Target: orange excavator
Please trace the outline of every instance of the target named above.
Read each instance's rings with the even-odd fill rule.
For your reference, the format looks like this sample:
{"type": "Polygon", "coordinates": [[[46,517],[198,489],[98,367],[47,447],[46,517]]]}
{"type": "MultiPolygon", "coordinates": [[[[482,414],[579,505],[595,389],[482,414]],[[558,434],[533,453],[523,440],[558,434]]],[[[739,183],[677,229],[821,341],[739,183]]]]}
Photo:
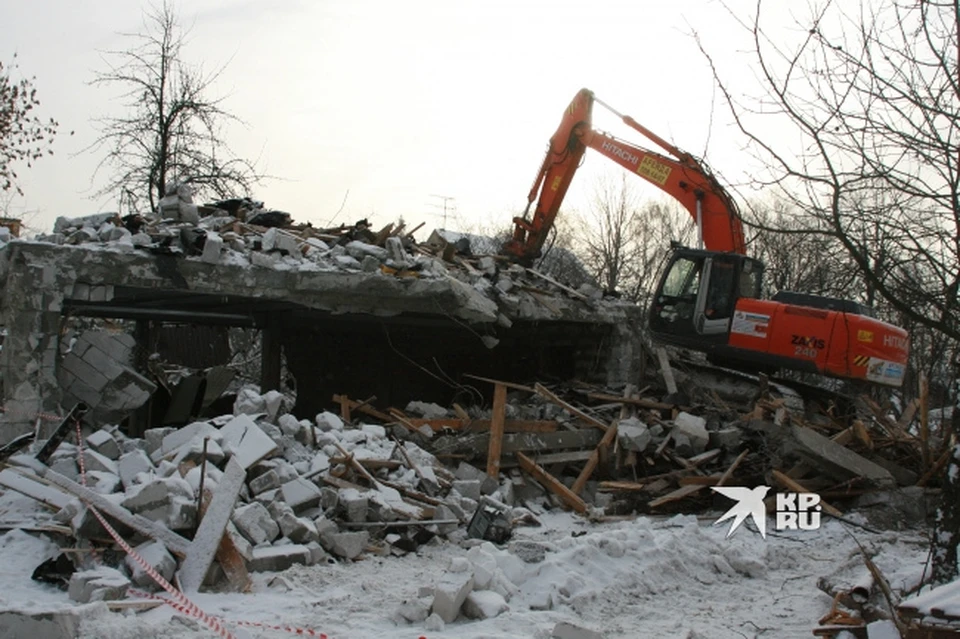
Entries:
{"type": "Polygon", "coordinates": [[[586,149],[591,148],[676,198],[694,218],[699,231],[701,248],[673,247],[651,302],[647,321],[654,340],[706,353],[711,361],[764,370],[783,368],[900,387],[906,370],[909,346],[908,334],[902,329],[873,317],[872,309],[852,301],[801,293],[781,291],[770,299],[761,299],[763,263],[747,256],[742,223],[736,204],[710,171],[700,161],[651,132],[630,117],[622,115],[584,89],[577,94],[564,113],[529,194],[524,218],[515,218],[514,237],[503,246],[503,253],[524,264],[538,257],[586,149]],[[592,128],[592,109],[595,102],[606,108],[666,153],[659,153],[634,145],[592,128]]]}

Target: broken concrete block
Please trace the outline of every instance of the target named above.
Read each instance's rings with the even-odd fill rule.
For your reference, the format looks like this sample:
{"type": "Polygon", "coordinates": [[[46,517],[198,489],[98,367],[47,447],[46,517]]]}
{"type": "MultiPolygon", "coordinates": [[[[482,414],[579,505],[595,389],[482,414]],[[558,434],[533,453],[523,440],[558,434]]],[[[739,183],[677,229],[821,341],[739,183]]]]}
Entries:
{"type": "Polygon", "coordinates": [[[321,493],[320,488],[315,484],[309,480],[299,477],[292,481],[284,483],[280,488],[283,499],[296,513],[318,505],[320,503],[321,493]]]}
{"type": "Polygon", "coordinates": [[[298,544],[307,544],[311,542],[319,543],[319,534],[313,521],[306,518],[296,516],[291,513],[284,513],[277,521],[283,535],[291,541],[298,544]]]}
{"type": "Polygon", "coordinates": [[[289,545],[254,548],[252,552],[252,558],[248,563],[248,569],[252,571],[283,571],[296,564],[309,564],[311,560],[311,550],[305,546],[297,544],[287,544],[289,545]]]}
{"type": "Polygon", "coordinates": [[[742,431],[738,428],[723,428],[716,431],[710,432],[709,443],[710,448],[719,448],[725,451],[735,451],[739,449],[742,439],[742,431]]]}
{"type": "Polygon", "coordinates": [[[155,466],[145,451],[141,450],[134,450],[120,456],[117,465],[120,479],[125,490],[129,488],[137,483],[137,476],[142,473],[149,474],[155,470],[155,466]]]}
{"type": "Polygon", "coordinates": [[[450,623],[455,620],[468,594],[472,591],[474,584],[473,575],[469,572],[452,573],[447,571],[434,585],[434,595],[431,611],[436,614],[446,623],[450,623]]]}
{"type": "Polygon", "coordinates": [[[365,548],[369,539],[369,535],[367,531],[359,531],[357,532],[341,532],[335,533],[329,536],[330,542],[330,552],[345,559],[352,560],[359,556],[365,548]]]}
{"type": "Polygon", "coordinates": [[[431,604],[429,599],[422,598],[418,599],[403,601],[397,610],[397,615],[408,623],[420,623],[426,620],[430,613],[431,604]]]}
{"type": "Polygon", "coordinates": [[[255,415],[265,413],[266,409],[265,400],[255,388],[245,387],[238,391],[233,408],[234,415],[242,415],[240,414],[255,415]]]}
{"type": "Polygon", "coordinates": [[[121,503],[123,507],[135,514],[139,514],[151,520],[165,523],[167,527],[173,530],[180,530],[192,527],[196,517],[196,503],[188,483],[178,477],[156,479],[146,484],[138,485],[129,490],[121,503]]]}
{"type": "Polygon", "coordinates": [[[363,522],[367,520],[367,516],[369,505],[368,497],[356,489],[352,488],[347,488],[339,491],[338,498],[338,502],[345,514],[346,520],[350,522],[363,522]]]}
{"type": "Polygon", "coordinates": [[[452,489],[457,491],[462,496],[475,501],[479,501],[481,497],[481,481],[477,480],[456,480],[452,482],[452,489]]]}
{"type": "Polygon", "coordinates": [[[674,431],[688,437],[695,455],[704,452],[709,442],[709,433],[706,428],[706,419],[684,412],[680,412],[674,420],[674,431]]]}
{"type": "Polygon", "coordinates": [[[144,440],[146,444],[146,453],[151,454],[160,449],[161,450],[163,438],[179,429],[172,427],[150,428],[144,432],[144,440]]]}
{"type": "Polygon", "coordinates": [[[101,429],[87,436],[86,442],[91,449],[111,460],[117,460],[120,455],[120,448],[118,442],[111,433],[105,430],[101,429]]]}
{"type": "MultiPolygon", "coordinates": [[[[138,546],[134,549],[153,569],[169,582],[173,577],[177,564],[175,559],[160,541],[149,541],[138,546]]],[[[128,555],[125,560],[131,575],[131,581],[136,585],[143,588],[159,586],[140,564],[128,555]]]]}
{"type": "Polygon", "coordinates": [[[219,263],[221,253],[224,243],[224,241],[220,235],[209,230],[206,235],[202,253],[199,259],[205,263],[214,264],[219,263]]]}
{"type": "Polygon", "coordinates": [[[448,410],[438,404],[419,401],[410,401],[405,408],[406,412],[417,414],[426,419],[440,419],[448,416],[448,410]]]}
{"type": "Polygon", "coordinates": [[[493,591],[489,590],[478,591],[474,590],[468,594],[463,604],[463,611],[465,616],[472,619],[488,619],[493,618],[510,609],[503,596],[493,591]]]}
{"type": "Polygon", "coordinates": [[[620,420],[617,427],[617,436],[621,446],[627,450],[639,452],[645,451],[652,441],[652,435],[647,425],[635,417],[620,420]]]}
{"type": "Polygon", "coordinates": [[[324,563],[329,559],[329,555],[317,541],[312,541],[304,544],[309,550],[311,554],[310,565],[324,563]]]}
{"type": "Polygon", "coordinates": [[[250,481],[249,486],[250,490],[253,495],[258,495],[270,490],[279,489],[281,485],[281,481],[279,475],[275,469],[271,469],[250,481]]]}
{"type": "Polygon", "coordinates": [[[192,440],[199,437],[201,440],[205,437],[209,436],[213,439],[220,440],[220,431],[210,423],[204,421],[202,422],[194,422],[179,429],[172,430],[168,435],[164,436],[160,448],[163,456],[165,457],[177,450],[182,446],[187,444],[192,440]]]}
{"type": "Polygon", "coordinates": [[[107,472],[114,475],[119,475],[119,471],[117,462],[93,450],[88,449],[84,449],[83,455],[86,471],[98,471],[107,472]]]}
{"type": "Polygon", "coordinates": [[[98,493],[105,495],[116,493],[121,484],[120,478],[116,475],[103,471],[90,471],[86,473],[87,479],[87,486],[98,493]]]}
{"type": "Polygon", "coordinates": [[[315,419],[318,428],[323,432],[336,431],[344,431],[344,424],[340,417],[332,413],[324,411],[318,414],[315,419]]]}
{"type": "Polygon", "coordinates": [[[381,262],[387,259],[388,255],[386,249],[377,246],[355,240],[348,243],[344,247],[348,255],[359,261],[364,259],[367,256],[371,256],[381,262]]]}
{"type": "Polygon", "coordinates": [[[551,633],[552,639],[603,639],[603,634],[566,622],[558,622],[551,633]]]}
{"type": "Polygon", "coordinates": [[[81,635],[81,623],[86,620],[113,615],[102,602],[63,609],[62,605],[55,609],[36,609],[32,606],[25,610],[20,610],[7,608],[0,613],[0,636],[9,638],[28,637],[39,639],[75,639],[81,635]]]}
{"type": "Polygon", "coordinates": [[[403,263],[407,261],[408,257],[403,247],[403,243],[400,237],[392,236],[385,239],[385,247],[388,259],[396,263],[403,263]]]}
{"type": "Polygon", "coordinates": [[[437,632],[442,632],[445,628],[445,624],[442,618],[437,613],[432,613],[424,622],[424,629],[428,632],[436,633],[437,632]]]}
{"type": "Polygon", "coordinates": [[[370,255],[365,255],[361,261],[361,270],[366,273],[374,273],[380,271],[381,261],[375,257],[370,255]]]}
{"type": "Polygon", "coordinates": [[[240,533],[254,545],[258,545],[271,542],[277,538],[280,533],[280,528],[266,507],[256,501],[247,505],[236,508],[233,513],[232,520],[240,533]]]}
{"type": "Polygon", "coordinates": [[[360,261],[349,255],[334,255],[333,258],[334,263],[340,268],[344,270],[361,270],[361,265],[360,261]]]}
{"type": "Polygon", "coordinates": [[[486,472],[475,467],[465,462],[461,462],[455,472],[455,477],[459,480],[476,480],[481,482],[480,492],[484,495],[490,495],[497,490],[498,486],[497,479],[490,477],[486,472]]]}
{"type": "Polygon", "coordinates": [[[68,588],[69,599],[82,603],[88,603],[92,601],[102,601],[123,599],[131,583],[120,571],[104,566],[92,570],[75,572],[71,577],[68,588]]]}
{"type": "Polygon", "coordinates": [[[845,479],[855,476],[863,477],[876,486],[887,487],[894,487],[896,482],[892,474],[886,469],[822,435],[808,428],[795,425],[790,429],[791,439],[786,443],[787,449],[799,455],[820,471],[838,479],[845,479]]]}
{"type": "Polygon", "coordinates": [[[245,470],[258,461],[275,452],[278,448],[277,444],[257,425],[249,415],[239,414],[219,430],[223,438],[223,446],[226,452],[231,452],[245,470]]]}
{"type": "Polygon", "coordinates": [[[548,551],[553,547],[545,543],[528,540],[518,540],[510,543],[508,547],[510,552],[526,563],[539,563],[544,560],[548,551]]]}

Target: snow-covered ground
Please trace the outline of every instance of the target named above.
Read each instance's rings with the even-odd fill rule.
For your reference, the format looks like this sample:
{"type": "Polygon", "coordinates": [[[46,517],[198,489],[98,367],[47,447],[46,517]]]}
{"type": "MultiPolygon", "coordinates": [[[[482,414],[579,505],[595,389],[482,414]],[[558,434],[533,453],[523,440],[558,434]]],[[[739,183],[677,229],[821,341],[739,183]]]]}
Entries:
{"type": "MultiPolygon", "coordinates": [[[[435,541],[404,557],[365,555],[359,561],[294,567],[282,573],[254,573],[251,593],[203,593],[192,598],[206,613],[223,618],[234,637],[287,637],[289,632],[261,627],[238,627],[236,621],[310,628],[334,638],[418,639],[549,638],[557,622],[566,621],[609,637],[716,639],[809,637],[819,618],[828,611],[832,600],[815,587],[819,576],[851,585],[865,570],[854,536],[865,546],[895,589],[910,587],[920,577],[928,546],[921,531],[874,534],[827,519],[820,530],[791,533],[769,532],[766,539],[744,526],[727,539],[728,525],[712,526],[719,511],[699,518],[687,515],[596,524],[561,511],[542,514],[543,527],[516,528],[514,540],[531,540],[524,553],[487,544],[435,541]],[[405,621],[399,612],[402,606],[410,617],[430,603],[417,597],[452,567],[471,570],[482,566],[492,576],[490,588],[509,595],[508,610],[486,620],[459,619],[440,628],[429,623],[405,621]],[[545,550],[541,561],[525,563],[519,555],[536,560],[529,548],[545,550]]],[[[0,609],[43,610],[74,606],[64,591],[29,579],[34,567],[59,552],[55,543],[43,534],[11,530],[0,535],[0,609]]],[[[93,610],[83,623],[81,636],[96,639],[199,637],[216,636],[209,628],[165,606],[142,613],[93,610]]],[[[9,492],[0,497],[0,521],[31,521],[39,511],[31,500],[9,492]]]]}

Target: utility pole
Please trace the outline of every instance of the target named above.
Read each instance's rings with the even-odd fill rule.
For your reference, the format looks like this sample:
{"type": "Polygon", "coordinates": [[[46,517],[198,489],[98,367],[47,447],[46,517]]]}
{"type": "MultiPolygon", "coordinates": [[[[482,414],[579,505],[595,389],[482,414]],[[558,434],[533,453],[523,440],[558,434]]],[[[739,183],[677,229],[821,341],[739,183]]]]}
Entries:
{"type": "Polygon", "coordinates": [[[442,195],[431,194],[429,197],[439,199],[443,203],[431,203],[430,206],[437,208],[442,207],[442,226],[445,230],[447,227],[447,220],[448,214],[456,215],[456,206],[455,197],[442,195]]]}

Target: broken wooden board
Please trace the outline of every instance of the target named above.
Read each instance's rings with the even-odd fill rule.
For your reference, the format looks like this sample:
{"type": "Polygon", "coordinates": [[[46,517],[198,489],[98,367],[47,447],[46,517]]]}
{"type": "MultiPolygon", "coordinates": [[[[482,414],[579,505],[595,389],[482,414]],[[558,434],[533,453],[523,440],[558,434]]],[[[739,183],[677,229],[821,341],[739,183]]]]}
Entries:
{"type": "MultiPolygon", "coordinates": [[[[531,452],[553,452],[577,448],[589,448],[596,447],[602,436],[600,432],[594,429],[583,429],[574,431],[561,431],[549,433],[512,433],[503,435],[502,453],[531,452]]],[[[464,444],[481,453],[487,453],[489,442],[489,435],[484,434],[476,436],[464,444]]]]}
{"type": "Polygon", "coordinates": [[[65,507],[73,499],[60,490],[40,483],[27,474],[20,472],[14,468],[6,468],[0,472],[0,485],[25,495],[55,510],[59,510],[65,507]]]}
{"type": "Polygon", "coordinates": [[[598,490],[602,492],[630,492],[641,491],[645,488],[646,484],[637,482],[619,481],[601,481],[598,485],[598,490]]]}
{"type": "MultiPolygon", "coordinates": [[[[782,486],[794,492],[800,492],[807,493],[812,492],[801,484],[780,471],[775,469],[771,471],[773,479],[782,486]]],[[[842,512],[836,508],[821,499],[819,504],[823,511],[835,517],[842,517],[842,512]]]]}
{"type": "Polygon", "coordinates": [[[499,478],[504,429],[507,388],[502,384],[495,384],[487,459],[487,475],[495,480],[499,478]]]}
{"type": "Polygon", "coordinates": [[[618,430],[616,420],[604,434],[596,449],[592,453],[585,466],[575,481],[571,489],[577,495],[581,494],[587,482],[594,472],[600,461],[602,450],[610,446],[616,437],[618,430]]]}
{"type": "MultiPolygon", "coordinates": [[[[468,432],[482,432],[490,430],[492,420],[488,419],[452,418],[428,419],[424,418],[406,418],[408,423],[418,428],[425,425],[435,431],[440,431],[446,429],[468,432]]],[[[535,420],[505,419],[504,424],[504,432],[508,433],[525,432],[553,432],[558,430],[558,423],[554,420],[535,420]]]]}
{"type": "Polygon", "coordinates": [[[561,502],[578,513],[584,513],[588,510],[587,505],[581,498],[574,493],[561,482],[548,473],[531,459],[522,453],[517,453],[517,458],[522,469],[552,492],[557,495],[561,502]]]}
{"type": "Polygon", "coordinates": [[[391,423],[395,421],[393,417],[387,414],[377,410],[365,404],[365,402],[360,402],[353,400],[346,396],[335,394],[332,397],[333,402],[343,405],[344,403],[348,406],[350,411],[355,411],[360,412],[386,423],[391,423]]]}
{"type": "Polygon", "coordinates": [[[538,394],[547,399],[562,407],[569,412],[594,427],[606,432],[609,428],[606,424],[571,405],[560,398],[550,390],[538,383],[536,383],[534,388],[538,394]]]}
{"type": "Polygon", "coordinates": [[[219,548],[224,532],[232,514],[238,497],[246,479],[246,471],[235,456],[229,459],[224,474],[217,487],[209,507],[188,550],[178,576],[182,591],[187,592],[198,592],[219,548]]]}
{"type": "Polygon", "coordinates": [[[78,497],[86,504],[94,507],[101,512],[145,535],[164,544],[169,551],[181,556],[185,556],[189,550],[191,542],[163,525],[131,512],[96,492],[83,486],[52,470],[47,469],[42,472],[41,476],[57,486],[78,497]]]}
{"type": "Polygon", "coordinates": [[[686,485],[649,502],[647,504],[649,508],[653,509],[668,503],[679,500],[699,492],[705,486],[701,485],[686,485]]]}

